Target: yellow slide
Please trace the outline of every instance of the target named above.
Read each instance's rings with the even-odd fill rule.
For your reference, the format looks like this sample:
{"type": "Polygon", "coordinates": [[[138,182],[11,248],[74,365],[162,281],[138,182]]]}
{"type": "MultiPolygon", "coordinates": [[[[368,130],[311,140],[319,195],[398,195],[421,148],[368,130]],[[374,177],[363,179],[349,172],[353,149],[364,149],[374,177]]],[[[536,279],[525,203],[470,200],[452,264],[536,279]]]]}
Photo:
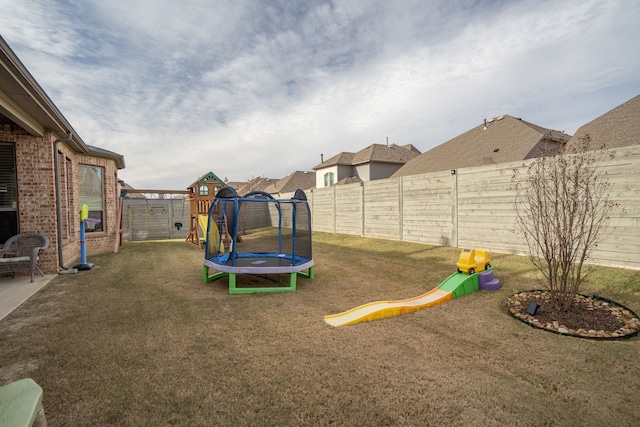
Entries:
{"type": "MultiPolygon", "coordinates": [[[[216,250],[210,250],[210,253],[217,252],[224,253],[225,251],[224,245],[220,245],[219,251],[218,249],[218,245],[220,241],[220,237],[218,228],[214,224],[209,231],[209,241],[211,246],[209,247],[216,250]]],[[[206,236],[207,231],[208,219],[208,215],[198,215],[198,220],[203,236],[206,236]]]]}
{"type": "Polygon", "coordinates": [[[369,303],[338,314],[324,316],[324,320],[329,324],[335,327],[351,325],[356,323],[376,320],[413,312],[445,302],[450,301],[453,297],[453,292],[449,291],[443,290],[438,287],[422,295],[409,299],[393,301],[381,301],[369,303]]]}

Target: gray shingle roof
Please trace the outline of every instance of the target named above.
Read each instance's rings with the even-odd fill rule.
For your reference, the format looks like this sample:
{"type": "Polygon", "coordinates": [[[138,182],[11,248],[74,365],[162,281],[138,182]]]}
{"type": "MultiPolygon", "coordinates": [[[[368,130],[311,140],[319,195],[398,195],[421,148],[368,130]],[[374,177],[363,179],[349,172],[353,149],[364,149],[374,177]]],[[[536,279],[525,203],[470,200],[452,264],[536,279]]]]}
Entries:
{"type": "Polygon", "coordinates": [[[354,183],[363,183],[362,179],[360,177],[356,176],[352,176],[350,177],[344,178],[334,184],[337,185],[344,185],[354,183]]]}
{"type": "Polygon", "coordinates": [[[570,136],[565,133],[541,127],[511,116],[506,115],[487,121],[486,129],[483,123],[456,137],[412,159],[392,175],[392,177],[404,176],[446,170],[527,159],[539,155],[539,149],[544,140],[558,143],[568,141],[570,136]]]}
{"type": "Polygon", "coordinates": [[[320,164],[316,165],[313,169],[315,170],[331,166],[340,165],[352,165],[353,158],[356,153],[346,152],[342,152],[338,154],[325,161],[320,164]]]}
{"type": "Polygon", "coordinates": [[[266,188],[273,184],[278,180],[269,178],[259,177],[255,177],[248,182],[238,187],[234,187],[234,188],[239,196],[242,196],[251,192],[256,191],[265,191],[266,188]]]}
{"type": "Polygon", "coordinates": [[[321,163],[313,168],[315,170],[337,165],[346,165],[350,166],[373,162],[403,164],[420,154],[420,151],[416,149],[413,145],[409,144],[402,146],[392,144],[389,146],[381,144],[372,144],[356,153],[346,152],[342,152],[321,163]]]}
{"type": "Polygon", "coordinates": [[[240,187],[245,185],[249,183],[245,181],[230,181],[225,184],[235,189],[240,188],[240,187]]]}
{"type": "MultiPolygon", "coordinates": [[[[411,144],[406,144],[399,147],[404,148],[410,151],[412,151],[418,154],[418,155],[421,154],[421,151],[411,144]]],[[[396,144],[392,144],[392,146],[397,146],[396,144]]]]}
{"type": "Polygon", "coordinates": [[[284,178],[283,178],[268,186],[264,191],[273,194],[294,192],[298,189],[306,190],[311,188],[315,188],[316,182],[316,174],[313,172],[296,171],[284,178]]]}
{"type": "Polygon", "coordinates": [[[385,163],[405,164],[407,162],[411,159],[419,155],[421,153],[393,144],[390,146],[379,144],[373,144],[357,152],[353,157],[352,164],[355,165],[374,162],[385,163]]]}
{"type": "Polygon", "coordinates": [[[599,148],[604,144],[606,148],[615,148],[633,145],[640,144],[640,94],[579,128],[569,142],[568,145],[575,143],[578,139],[583,137],[588,134],[591,138],[591,143],[593,148],[599,148]]]}

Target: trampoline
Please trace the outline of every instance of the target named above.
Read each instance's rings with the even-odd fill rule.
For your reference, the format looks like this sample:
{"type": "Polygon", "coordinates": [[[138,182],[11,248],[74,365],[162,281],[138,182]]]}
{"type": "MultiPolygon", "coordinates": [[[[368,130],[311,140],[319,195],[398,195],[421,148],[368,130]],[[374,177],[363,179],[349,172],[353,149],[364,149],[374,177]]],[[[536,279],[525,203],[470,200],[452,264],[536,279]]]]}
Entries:
{"type": "Polygon", "coordinates": [[[216,195],[208,211],[203,274],[203,281],[207,283],[225,277],[229,277],[229,293],[236,294],[295,291],[297,276],[313,279],[313,269],[310,209],[304,191],[298,189],[290,199],[277,199],[268,193],[258,191],[239,196],[232,187],[224,187],[216,195]],[[289,274],[288,286],[263,286],[257,287],[237,286],[236,274],[252,274],[256,275],[277,274],[289,274]]]}

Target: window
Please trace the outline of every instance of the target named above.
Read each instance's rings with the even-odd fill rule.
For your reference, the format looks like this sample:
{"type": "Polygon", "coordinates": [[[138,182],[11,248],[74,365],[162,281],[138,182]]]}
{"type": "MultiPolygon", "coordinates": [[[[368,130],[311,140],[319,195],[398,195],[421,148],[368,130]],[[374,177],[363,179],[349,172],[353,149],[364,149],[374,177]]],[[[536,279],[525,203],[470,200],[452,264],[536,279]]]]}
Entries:
{"type": "Polygon", "coordinates": [[[14,147],[14,143],[0,143],[0,244],[2,244],[10,237],[18,233],[17,198],[17,189],[16,168],[14,147]]]}
{"type": "Polygon", "coordinates": [[[333,172],[329,172],[324,174],[324,186],[326,187],[330,186],[334,184],[334,174],[333,172]]]}
{"type": "Polygon", "coordinates": [[[65,157],[65,167],[64,171],[66,182],[66,220],[64,226],[65,233],[63,237],[69,237],[71,233],[71,225],[73,220],[76,216],[72,216],[73,211],[72,208],[72,204],[71,195],[73,194],[72,187],[72,163],[71,158],[65,157]]]}
{"type": "Polygon", "coordinates": [[[209,188],[208,186],[203,184],[199,186],[199,195],[202,196],[208,196],[209,194],[209,188]]]}
{"type": "Polygon", "coordinates": [[[89,208],[89,217],[99,222],[89,221],[85,221],[85,232],[89,233],[94,232],[102,232],[105,226],[104,203],[104,171],[101,167],[85,165],[78,165],[80,197],[80,206],[86,204],[89,208]]]}
{"type": "Polygon", "coordinates": [[[69,238],[72,230],[72,223],[75,219],[77,215],[72,215],[71,195],[72,191],[71,160],[62,153],[63,152],[58,151],[58,164],[60,168],[59,172],[60,188],[61,223],[62,229],[61,235],[65,239],[69,238]]]}

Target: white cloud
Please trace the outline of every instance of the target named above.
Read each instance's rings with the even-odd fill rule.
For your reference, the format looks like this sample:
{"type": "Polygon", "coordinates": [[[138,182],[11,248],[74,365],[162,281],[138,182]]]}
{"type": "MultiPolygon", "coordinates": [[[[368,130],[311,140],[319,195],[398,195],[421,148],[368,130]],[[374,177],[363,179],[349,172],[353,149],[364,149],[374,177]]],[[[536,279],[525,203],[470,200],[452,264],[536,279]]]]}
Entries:
{"type": "Polygon", "coordinates": [[[120,175],[133,186],[182,189],[208,170],[235,181],[260,175],[280,179],[295,170],[307,170],[340,151],[356,151],[372,143],[410,143],[425,151],[479,124],[483,118],[512,113],[538,125],[574,132],[577,127],[640,93],[639,5],[632,2],[563,1],[476,2],[370,1],[245,1],[167,0],[124,1],[0,0],[2,34],[86,142],[123,154],[128,167],[120,175]]]}

